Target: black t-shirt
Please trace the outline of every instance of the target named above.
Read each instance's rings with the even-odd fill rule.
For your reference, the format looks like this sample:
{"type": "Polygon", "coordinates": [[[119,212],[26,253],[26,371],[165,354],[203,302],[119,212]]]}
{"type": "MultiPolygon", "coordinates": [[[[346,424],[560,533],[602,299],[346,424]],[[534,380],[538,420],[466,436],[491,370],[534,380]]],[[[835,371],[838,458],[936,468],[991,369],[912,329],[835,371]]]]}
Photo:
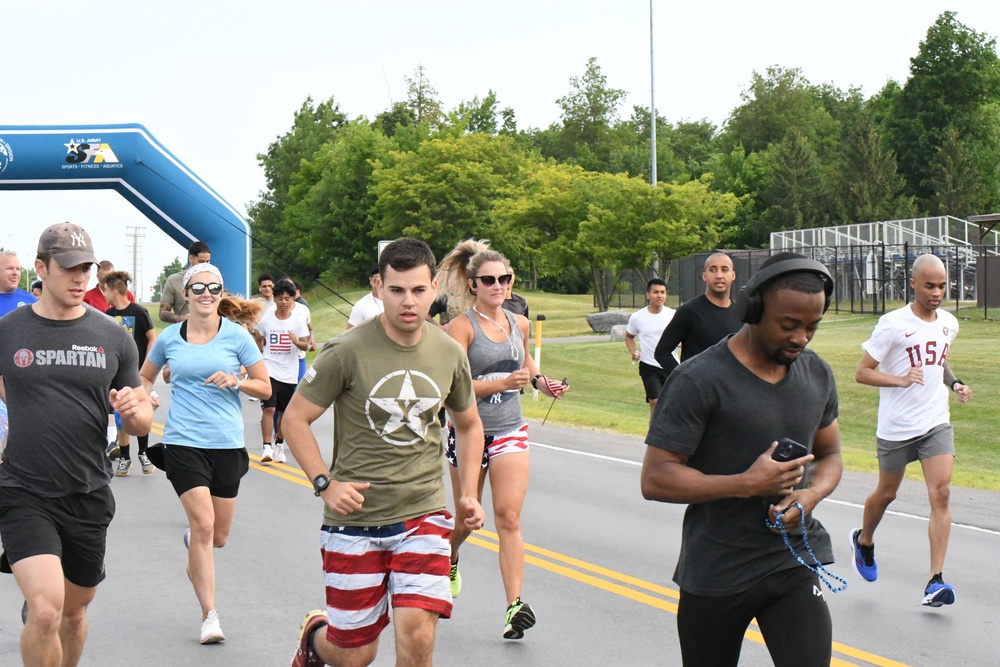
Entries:
{"type": "Polygon", "coordinates": [[[681,362],[686,361],[717,343],[722,338],[738,331],[742,326],[740,314],[734,303],[727,308],[716,306],[703,294],[680,306],[664,331],[654,353],[656,361],[669,373],[678,365],[671,352],[681,343],[681,362]]]}
{"type": "Polygon", "coordinates": [[[110,388],[140,387],[136,346],[123,328],[97,310],[88,307],[82,316],[73,320],[52,320],[38,316],[29,305],[0,318],[0,374],[4,379],[9,415],[9,437],[0,468],[0,487],[21,487],[46,497],[60,497],[73,493],[87,493],[107,485],[112,477],[111,463],[106,454],[110,388]]]}
{"type": "Polygon", "coordinates": [[[147,333],[155,328],[149,314],[145,308],[135,303],[129,303],[125,308],[120,310],[112,307],[105,312],[127,330],[134,340],[138,350],[138,366],[141,367],[145,359],[148,345],[147,333]]]}
{"type": "MultiPolygon", "coordinates": [[[[808,349],[793,362],[786,377],[775,385],[760,378],[739,362],[728,348],[728,337],[670,373],[656,406],[646,440],[647,445],[690,456],[686,465],[708,475],[732,475],[745,472],[774,441],[786,436],[811,448],[817,431],[833,423],[838,413],[838,399],[834,376],[828,364],[808,349]]],[[[792,556],[780,537],[765,526],[769,506],[782,500],[781,496],[738,498],[690,504],[685,512],[680,556],[673,580],[685,591],[696,595],[721,596],[742,592],[770,573],[801,566],[792,556]]],[[[829,534],[814,517],[807,518],[807,541],[822,563],[834,562],[829,534]]],[[[806,554],[799,530],[789,531],[791,542],[799,554],[806,554]]]]}

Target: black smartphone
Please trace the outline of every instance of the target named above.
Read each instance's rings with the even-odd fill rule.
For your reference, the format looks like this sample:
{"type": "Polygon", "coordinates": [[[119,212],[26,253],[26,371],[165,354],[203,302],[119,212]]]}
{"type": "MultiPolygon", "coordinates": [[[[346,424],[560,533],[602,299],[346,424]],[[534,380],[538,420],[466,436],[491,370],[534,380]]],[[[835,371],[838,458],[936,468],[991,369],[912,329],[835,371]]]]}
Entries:
{"type": "Polygon", "coordinates": [[[772,454],[772,459],[776,461],[785,462],[794,460],[805,456],[809,453],[807,447],[795,441],[788,438],[781,438],[778,443],[772,454]]]}

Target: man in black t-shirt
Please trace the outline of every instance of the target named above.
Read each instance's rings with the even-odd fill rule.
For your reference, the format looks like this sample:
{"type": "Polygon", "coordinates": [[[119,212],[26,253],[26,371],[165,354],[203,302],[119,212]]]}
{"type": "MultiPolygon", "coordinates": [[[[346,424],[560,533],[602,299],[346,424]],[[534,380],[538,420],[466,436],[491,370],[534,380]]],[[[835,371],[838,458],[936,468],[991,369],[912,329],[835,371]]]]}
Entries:
{"type": "Polygon", "coordinates": [[[641,479],[642,496],[650,500],[688,504],[683,523],[681,552],[673,578],[680,588],[677,622],[684,665],[737,666],[744,634],[750,619],[755,617],[775,665],[801,667],[828,666],[831,658],[832,620],[816,574],[799,564],[779,535],[764,524],[775,521],[779,510],[792,547],[810,563],[801,531],[799,503],[805,514],[808,543],[820,564],[834,561],[829,535],[812,514],[817,504],[834,490],[842,474],[836,386],[830,366],[807,348],[823,316],[833,281],[820,264],[790,253],[778,254],[762,266],[760,281],[753,287],[755,306],[747,309],[743,328],[677,368],[667,379],[651,421],[641,479]],[[771,458],[780,438],[794,439],[810,448],[808,456],[783,463],[771,458]],[[819,268],[800,270],[805,263],[819,268]]]}
{"type": "MultiPolygon", "coordinates": [[[[129,292],[127,287],[132,277],[125,271],[114,271],[104,275],[99,287],[110,308],[105,312],[128,331],[135,342],[138,352],[138,367],[141,368],[147,354],[156,340],[156,333],[150,316],[146,309],[128,299],[129,292]]],[[[131,470],[130,435],[122,429],[118,429],[118,460],[115,476],[127,476],[131,470]]],[[[149,474],[157,470],[146,454],[149,434],[138,436],[138,457],[143,474],[149,474]]],[[[151,396],[154,401],[154,405],[158,405],[158,400],[151,396]]],[[[116,421],[120,418],[116,414],[116,421]]]]}
{"type": "Polygon", "coordinates": [[[110,489],[111,467],[105,454],[107,415],[113,409],[121,414],[123,429],[134,434],[149,433],[153,410],[139,379],[136,346],[122,328],[99,312],[82,304],[95,259],[89,235],[76,224],[62,223],[48,227],[41,236],[34,267],[45,286],[39,301],[0,319],[0,369],[10,413],[10,434],[0,467],[0,536],[10,565],[27,602],[29,611],[20,641],[23,664],[77,666],[87,633],[86,611],[105,575],[104,564],[107,528],[114,514],[114,500],[110,489]]]}
{"type": "Polygon", "coordinates": [[[655,350],[654,357],[668,375],[679,364],[673,357],[673,350],[680,344],[682,363],[710,347],[726,336],[739,330],[742,322],[730,296],[731,286],[735,278],[732,260],[724,253],[715,253],[706,259],[702,278],[706,285],[705,293],[681,305],[665,329],[655,350]]]}

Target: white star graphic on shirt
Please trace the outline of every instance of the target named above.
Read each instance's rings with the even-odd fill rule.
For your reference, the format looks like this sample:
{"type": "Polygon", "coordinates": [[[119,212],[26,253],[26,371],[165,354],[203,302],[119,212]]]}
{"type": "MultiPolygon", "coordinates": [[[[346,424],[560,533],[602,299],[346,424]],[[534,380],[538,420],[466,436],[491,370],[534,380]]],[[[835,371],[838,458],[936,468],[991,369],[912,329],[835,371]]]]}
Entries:
{"type": "MultiPolygon", "coordinates": [[[[411,444],[426,437],[428,422],[420,418],[422,414],[437,407],[440,402],[440,396],[422,397],[416,393],[410,371],[401,371],[404,375],[402,385],[396,397],[384,398],[371,395],[369,400],[390,416],[380,429],[369,414],[369,420],[378,435],[387,441],[396,444],[411,444]],[[406,427],[416,437],[404,440],[405,436],[393,436],[394,432],[406,427]]],[[[372,395],[389,378],[398,374],[398,372],[385,378],[373,388],[372,395]]],[[[428,380],[427,376],[417,374],[428,380]]]]}

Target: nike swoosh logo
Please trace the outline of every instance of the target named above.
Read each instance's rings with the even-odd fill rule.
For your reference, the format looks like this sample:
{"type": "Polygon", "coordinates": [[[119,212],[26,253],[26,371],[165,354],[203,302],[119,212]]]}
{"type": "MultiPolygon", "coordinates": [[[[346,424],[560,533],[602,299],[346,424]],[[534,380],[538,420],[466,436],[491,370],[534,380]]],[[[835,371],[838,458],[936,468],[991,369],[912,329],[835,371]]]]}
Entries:
{"type": "Polygon", "coordinates": [[[915,334],[917,332],[912,332],[910,333],[906,333],[905,332],[904,337],[909,337],[915,334]]]}

